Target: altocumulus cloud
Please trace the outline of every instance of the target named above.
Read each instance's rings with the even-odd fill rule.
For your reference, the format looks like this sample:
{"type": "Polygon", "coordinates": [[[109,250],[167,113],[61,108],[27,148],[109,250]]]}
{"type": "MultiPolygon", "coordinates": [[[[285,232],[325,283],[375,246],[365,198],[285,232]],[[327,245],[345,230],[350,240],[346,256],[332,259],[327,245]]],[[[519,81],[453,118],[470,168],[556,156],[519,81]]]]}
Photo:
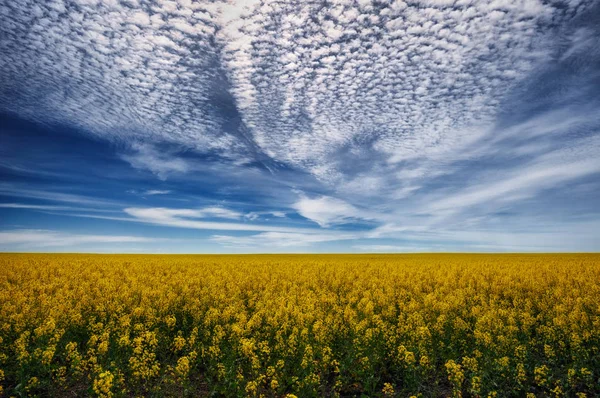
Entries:
{"type": "MultiPolygon", "coordinates": [[[[480,126],[494,119],[500,99],[512,85],[552,54],[555,28],[586,10],[587,2],[570,2],[564,5],[531,1],[472,2],[468,1],[374,2],[369,0],[324,2],[267,1],[231,2],[153,1],[29,0],[1,4],[1,50],[2,107],[33,118],[77,124],[100,136],[119,141],[167,141],[205,152],[216,151],[227,157],[248,156],[249,145],[272,157],[306,169],[326,182],[343,178],[341,167],[336,167],[336,151],[349,146],[364,150],[362,142],[394,161],[447,149],[473,138],[480,126]],[[251,129],[251,143],[243,134],[222,129],[224,114],[213,99],[215,92],[229,90],[245,125],[251,129]]],[[[174,160],[167,163],[145,146],[136,146],[142,155],[129,157],[134,165],[146,166],[162,177],[171,170],[182,171],[187,166],[174,160]]]]}

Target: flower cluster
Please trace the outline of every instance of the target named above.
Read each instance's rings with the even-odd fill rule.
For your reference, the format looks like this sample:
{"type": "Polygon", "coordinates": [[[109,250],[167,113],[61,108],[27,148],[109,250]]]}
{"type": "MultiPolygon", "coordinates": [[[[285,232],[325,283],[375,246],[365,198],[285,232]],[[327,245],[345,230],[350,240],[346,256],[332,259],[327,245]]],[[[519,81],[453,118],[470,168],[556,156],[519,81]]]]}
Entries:
{"type": "Polygon", "coordinates": [[[576,396],[580,398],[600,395],[600,256],[591,254],[549,255],[361,255],[177,256],[0,254],[0,396],[85,396],[116,397],[145,396],[318,397],[322,396],[427,397],[576,396]]]}

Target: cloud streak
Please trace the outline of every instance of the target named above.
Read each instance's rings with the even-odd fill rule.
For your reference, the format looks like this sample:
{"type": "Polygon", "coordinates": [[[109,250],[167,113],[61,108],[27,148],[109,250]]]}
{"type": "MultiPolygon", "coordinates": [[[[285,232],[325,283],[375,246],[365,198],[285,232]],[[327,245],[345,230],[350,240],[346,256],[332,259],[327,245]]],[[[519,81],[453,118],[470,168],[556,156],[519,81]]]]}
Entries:
{"type": "Polygon", "coordinates": [[[116,206],[119,204],[110,200],[100,199],[83,195],[73,194],[61,192],[57,192],[49,190],[24,188],[8,184],[0,184],[0,195],[12,197],[26,198],[43,200],[55,202],[71,203],[77,205],[105,207],[116,206]]]}
{"type": "Polygon", "coordinates": [[[600,162],[595,158],[595,154],[600,150],[600,140],[597,136],[592,139],[586,139],[574,146],[551,152],[540,157],[530,164],[522,166],[515,170],[511,170],[504,176],[494,181],[468,188],[454,195],[446,197],[427,206],[427,211],[433,212],[440,211],[460,211],[471,206],[483,204],[488,204],[493,201],[507,202],[512,200],[533,197],[542,190],[561,186],[565,183],[589,175],[600,172],[600,162]]]}
{"type": "MultiPolygon", "coordinates": [[[[149,170],[161,180],[166,180],[169,174],[180,173],[187,173],[190,169],[190,165],[184,160],[173,154],[165,153],[161,153],[150,145],[135,143],[133,146],[133,153],[121,155],[123,159],[130,163],[133,168],[144,170],[149,170]]],[[[153,195],[160,191],[154,191],[153,195]]]]}
{"type": "Polygon", "coordinates": [[[352,233],[312,233],[290,232],[282,232],[272,231],[246,236],[212,235],[211,240],[216,243],[223,246],[237,249],[248,250],[252,252],[265,252],[272,251],[274,248],[283,249],[312,246],[313,244],[357,239],[360,234],[352,233]]]}
{"type": "Polygon", "coordinates": [[[301,228],[245,223],[239,223],[216,221],[201,221],[197,218],[213,217],[218,219],[229,218],[238,218],[242,215],[230,210],[219,208],[208,208],[197,210],[191,209],[149,208],[125,208],[124,212],[133,217],[132,221],[163,226],[191,229],[208,230],[249,231],[265,231],[283,233],[317,233],[318,230],[307,228],[301,228]]]}
{"type": "Polygon", "coordinates": [[[44,230],[10,230],[8,231],[0,231],[0,242],[2,247],[11,247],[18,246],[24,248],[37,247],[35,248],[52,247],[67,247],[84,245],[103,244],[117,245],[131,243],[143,243],[160,241],[165,239],[152,238],[137,236],[99,235],[80,234],[66,233],[58,231],[44,230]]]}
{"type": "Polygon", "coordinates": [[[316,223],[322,227],[327,227],[333,224],[340,224],[349,223],[358,219],[365,218],[365,213],[361,211],[352,205],[342,200],[336,198],[325,196],[313,198],[302,197],[296,202],[292,206],[300,215],[316,223]]]}

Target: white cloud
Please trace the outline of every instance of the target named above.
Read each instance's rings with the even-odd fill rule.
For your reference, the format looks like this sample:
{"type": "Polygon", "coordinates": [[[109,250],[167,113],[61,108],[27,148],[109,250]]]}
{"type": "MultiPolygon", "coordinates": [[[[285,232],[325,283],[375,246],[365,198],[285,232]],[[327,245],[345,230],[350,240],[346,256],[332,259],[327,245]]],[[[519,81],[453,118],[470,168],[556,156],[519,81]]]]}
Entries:
{"type": "Polygon", "coordinates": [[[539,157],[531,163],[510,170],[494,180],[488,179],[484,182],[443,198],[427,205],[426,210],[431,212],[442,211],[461,211],[468,207],[498,201],[504,202],[512,200],[532,197],[538,194],[541,190],[556,187],[573,180],[595,173],[600,173],[600,162],[596,159],[596,155],[600,149],[600,136],[589,139],[582,139],[574,145],[554,151],[539,157]]]}
{"type": "Polygon", "coordinates": [[[376,240],[382,238],[393,241],[399,239],[405,247],[422,247],[429,251],[495,251],[499,252],[508,251],[554,252],[567,251],[594,251],[600,243],[600,237],[597,233],[600,227],[600,218],[594,216],[584,221],[576,219],[559,221],[554,218],[547,219],[542,217],[520,216],[514,219],[501,219],[499,223],[490,223],[490,216],[472,217],[458,224],[446,218],[424,220],[422,224],[410,224],[402,225],[391,223],[385,224],[373,230],[366,232],[362,237],[374,240],[373,246],[379,245],[376,240]]]}
{"type": "Polygon", "coordinates": [[[283,248],[292,249],[298,247],[307,247],[318,243],[356,239],[359,235],[355,233],[325,233],[327,232],[317,233],[283,232],[265,232],[249,236],[238,236],[216,235],[212,236],[211,240],[223,246],[238,248],[250,248],[254,251],[271,251],[275,248],[283,248]]]}
{"type": "Polygon", "coordinates": [[[461,243],[461,246],[474,249],[479,248],[489,251],[526,251],[549,252],[572,251],[590,251],[590,248],[598,247],[600,240],[597,235],[600,225],[597,220],[587,222],[581,222],[565,223],[561,225],[544,225],[543,230],[533,230],[530,225],[528,229],[511,231],[482,229],[474,228],[470,230],[454,230],[450,229],[430,232],[430,238],[442,240],[448,243],[461,243]]]}
{"type": "Polygon", "coordinates": [[[185,160],[178,158],[173,153],[163,153],[148,145],[136,144],[133,147],[135,151],[133,154],[122,155],[123,159],[130,163],[135,168],[144,170],[148,170],[155,174],[160,180],[165,180],[169,174],[176,173],[184,173],[190,170],[190,166],[185,160]]]}
{"type": "Polygon", "coordinates": [[[305,228],[300,228],[240,223],[209,221],[198,221],[199,218],[213,217],[218,218],[240,218],[241,214],[230,210],[212,207],[214,208],[194,209],[149,208],[128,208],[124,209],[125,213],[133,217],[130,221],[141,222],[150,224],[191,229],[212,230],[247,231],[266,231],[288,233],[314,233],[318,231],[305,228]]]}
{"type": "Polygon", "coordinates": [[[499,7],[483,2],[454,5],[449,2],[432,2],[428,9],[417,3],[400,6],[394,2],[382,7],[366,7],[348,2],[342,6],[321,8],[321,2],[251,2],[243,13],[243,18],[230,18],[217,36],[224,45],[223,59],[245,122],[252,130],[256,143],[271,156],[309,171],[326,183],[336,186],[345,180],[348,164],[339,160],[339,150],[371,141],[381,160],[388,156],[395,162],[456,151],[493,127],[501,100],[527,75],[549,59],[556,47],[554,26],[574,18],[574,11],[542,3],[511,2],[499,7]]]}
{"type": "Polygon", "coordinates": [[[173,191],[169,190],[163,190],[151,189],[153,190],[148,190],[144,191],[144,194],[147,195],[164,195],[169,194],[173,191]]]}
{"type": "Polygon", "coordinates": [[[408,253],[425,252],[429,252],[434,251],[431,246],[418,246],[404,245],[406,246],[398,245],[383,245],[374,244],[370,245],[356,245],[352,247],[359,251],[367,253],[383,252],[388,253],[408,253]]]}
{"type": "Polygon", "coordinates": [[[244,217],[249,220],[252,221],[253,221],[259,218],[260,216],[261,215],[257,212],[248,212],[244,217]]]}
{"type": "Polygon", "coordinates": [[[131,208],[125,209],[127,213],[143,214],[155,217],[163,216],[168,217],[204,218],[217,218],[238,219],[241,217],[241,213],[229,209],[218,207],[204,207],[206,208],[194,209],[181,209],[159,208],[146,208],[142,209],[138,208],[131,208]]]}
{"type": "Polygon", "coordinates": [[[88,244],[106,244],[141,243],[158,241],[162,239],[134,236],[104,235],[99,235],[77,234],[46,230],[30,230],[25,229],[19,230],[0,231],[0,245],[7,247],[23,246],[26,247],[42,247],[65,246],[76,246],[88,244]]]}
{"type": "Polygon", "coordinates": [[[244,214],[244,218],[245,218],[251,221],[253,221],[265,216],[271,216],[279,218],[284,218],[286,217],[286,213],[282,211],[255,211],[244,214]]]}
{"type": "Polygon", "coordinates": [[[117,212],[117,210],[102,208],[97,208],[81,207],[73,206],[51,205],[26,204],[24,203],[0,203],[0,208],[11,209],[16,209],[31,210],[51,213],[54,214],[68,215],[72,214],[71,212],[77,211],[95,213],[113,213],[117,212]]]}
{"type": "Polygon", "coordinates": [[[196,217],[201,217],[199,218],[206,217],[223,218],[232,219],[239,219],[243,216],[241,213],[233,210],[220,207],[206,207],[201,209],[196,212],[196,217]]]}
{"type": "Polygon", "coordinates": [[[326,196],[322,196],[317,198],[302,197],[296,202],[292,206],[300,215],[317,223],[322,227],[327,227],[333,224],[341,224],[351,222],[363,217],[362,212],[351,204],[336,198],[326,196]]]}
{"type": "Polygon", "coordinates": [[[592,29],[586,27],[582,27],[574,31],[570,38],[570,47],[562,56],[563,60],[580,54],[586,52],[594,52],[598,53],[597,44],[596,46],[597,40],[596,32],[592,29]]]}
{"type": "Polygon", "coordinates": [[[0,195],[15,197],[37,199],[55,202],[62,202],[80,205],[108,207],[106,206],[116,206],[118,203],[108,200],[95,198],[87,196],[81,195],[58,192],[47,190],[25,188],[8,184],[0,184],[0,195]]]}
{"type": "Polygon", "coordinates": [[[216,24],[215,11],[210,3],[178,4],[174,2],[134,1],[125,2],[111,1],[50,0],[42,2],[26,0],[0,5],[0,35],[9,39],[0,41],[0,76],[1,86],[0,107],[41,122],[53,121],[73,125],[118,143],[138,141],[175,143],[200,152],[233,151],[246,147],[220,128],[220,121],[210,100],[215,83],[220,79],[221,71],[213,67],[218,60],[217,50],[212,43],[216,24]],[[20,96],[6,100],[6,92],[19,92],[20,96]]]}
{"type": "Polygon", "coordinates": [[[0,208],[20,209],[41,210],[59,211],[64,210],[73,210],[78,208],[67,206],[43,205],[24,204],[20,203],[0,203],[0,208]]]}
{"type": "MultiPolygon", "coordinates": [[[[346,180],[348,163],[335,161],[339,151],[369,141],[381,160],[387,157],[400,161],[454,150],[477,136],[483,126],[492,126],[502,98],[535,68],[547,60],[556,47],[555,28],[584,13],[591,2],[565,7],[549,3],[510,1],[500,3],[430,1],[429,8],[417,3],[387,2],[376,7],[346,2],[323,8],[323,2],[251,1],[240,2],[102,1],[27,0],[0,5],[0,34],[11,39],[0,41],[0,77],[3,93],[20,92],[20,97],[0,95],[0,108],[40,121],[56,121],[76,125],[115,142],[171,143],[203,153],[217,153],[233,161],[251,156],[256,150],[306,171],[331,184],[346,180]],[[224,130],[224,121],[214,97],[227,98],[231,95],[248,133],[224,130]]],[[[148,169],[164,179],[170,174],[190,170],[185,161],[152,149],[140,149],[139,153],[124,156],[136,167],[148,169]]],[[[590,42],[589,28],[573,33],[573,42],[590,42]]]]}
{"type": "Polygon", "coordinates": [[[448,210],[461,210],[466,207],[477,205],[495,200],[509,200],[513,198],[521,199],[533,196],[543,189],[554,187],[561,183],[583,176],[600,171],[600,166],[597,162],[588,160],[571,164],[566,169],[564,165],[546,168],[532,168],[521,173],[517,173],[501,181],[479,187],[472,188],[434,203],[427,209],[431,211],[448,210]]]}

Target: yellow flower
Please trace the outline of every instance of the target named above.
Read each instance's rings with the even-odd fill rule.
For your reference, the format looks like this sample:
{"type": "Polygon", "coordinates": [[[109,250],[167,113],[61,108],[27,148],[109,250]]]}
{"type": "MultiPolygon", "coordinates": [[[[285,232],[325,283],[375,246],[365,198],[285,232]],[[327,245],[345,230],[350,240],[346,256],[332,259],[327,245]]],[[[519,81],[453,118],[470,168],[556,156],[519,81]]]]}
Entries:
{"type": "Polygon", "coordinates": [[[25,390],[29,392],[30,391],[33,389],[38,387],[39,385],[39,379],[36,377],[31,377],[28,381],[26,385],[25,390]]]}
{"type": "Polygon", "coordinates": [[[98,353],[100,354],[104,354],[108,352],[108,348],[109,346],[108,341],[102,341],[98,346],[98,353]]]}
{"type": "Polygon", "coordinates": [[[462,390],[462,384],[464,380],[464,374],[462,370],[461,366],[454,361],[450,360],[446,362],[445,366],[447,370],[448,375],[448,379],[453,386],[453,397],[461,397],[462,395],[461,388],[462,390]]]}
{"type": "Polygon", "coordinates": [[[184,357],[179,358],[177,364],[176,368],[175,368],[177,373],[179,377],[183,378],[187,377],[188,374],[190,370],[190,364],[189,360],[186,356],[182,356],[184,357]]]}
{"type": "Polygon", "coordinates": [[[185,347],[186,341],[184,337],[180,336],[176,336],[174,339],[173,344],[174,351],[177,352],[181,350],[185,347]]]}
{"type": "Polygon", "coordinates": [[[451,397],[519,395],[518,391],[530,391],[551,396],[597,396],[595,358],[600,335],[594,323],[600,302],[600,256],[584,254],[538,255],[475,255],[255,256],[112,256],[0,254],[0,361],[8,378],[0,383],[22,382],[24,396],[76,386],[102,396],[169,395],[175,383],[184,384],[190,395],[197,393],[192,383],[185,383],[197,362],[210,368],[209,388],[226,396],[284,394],[290,390],[303,396],[368,394],[369,380],[364,379],[374,370],[387,369],[390,382],[371,395],[398,395],[394,383],[410,376],[402,390],[425,384],[438,377],[438,361],[442,361],[451,397]],[[23,372],[8,371],[5,364],[12,364],[23,372]]]}
{"type": "Polygon", "coordinates": [[[410,351],[406,351],[405,354],[404,360],[407,365],[413,365],[415,362],[416,361],[414,353],[410,351]]]}
{"type": "Polygon", "coordinates": [[[535,381],[538,385],[543,386],[547,384],[547,375],[549,370],[547,366],[545,365],[541,365],[543,366],[535,367],[534,371],[534,375],[535,381]]]}
{"type": "Polygon", "coordinates": [[[560,386],[556,386],[552,391],[555,397],[561,397],[565,394],[560,386]]]}
{"type": "Polygon", "coordinates": [[[471,389],[470,387],[471,392],[475,395],[478,395],[480,391],[481,385],[481,378],[478,376],[473,376],[471,379],[471,389]]]}
{"type": "Polygon", "coordinates": [[[93,385],[93,389],[96,394],[100,397],[109,398],[113,396],[111,390],[113,386],[114,375],[110,371],[106,371],[99,374],[94,380],[93,385]]]}
{"type": "Polygon", "coordinates": [[[255,395],[257,391],[257,384],[255,381],[251,381],[246,384],[245,391],[250,395],[255,395]]]}
{"type": "Polygon", "coordinates": [[[389,383],[385,382],[383,387],[382,392],[385,396],[393,396],[395,392],[393,386],[389,383]]]}
{"type": "Polygon", "coordinates": [[[166,317],[165,320],[166,325],[170,328],[172,328],[175,326],[176,322],[176,317],[172,315],[170,315],[166,317]]]}

